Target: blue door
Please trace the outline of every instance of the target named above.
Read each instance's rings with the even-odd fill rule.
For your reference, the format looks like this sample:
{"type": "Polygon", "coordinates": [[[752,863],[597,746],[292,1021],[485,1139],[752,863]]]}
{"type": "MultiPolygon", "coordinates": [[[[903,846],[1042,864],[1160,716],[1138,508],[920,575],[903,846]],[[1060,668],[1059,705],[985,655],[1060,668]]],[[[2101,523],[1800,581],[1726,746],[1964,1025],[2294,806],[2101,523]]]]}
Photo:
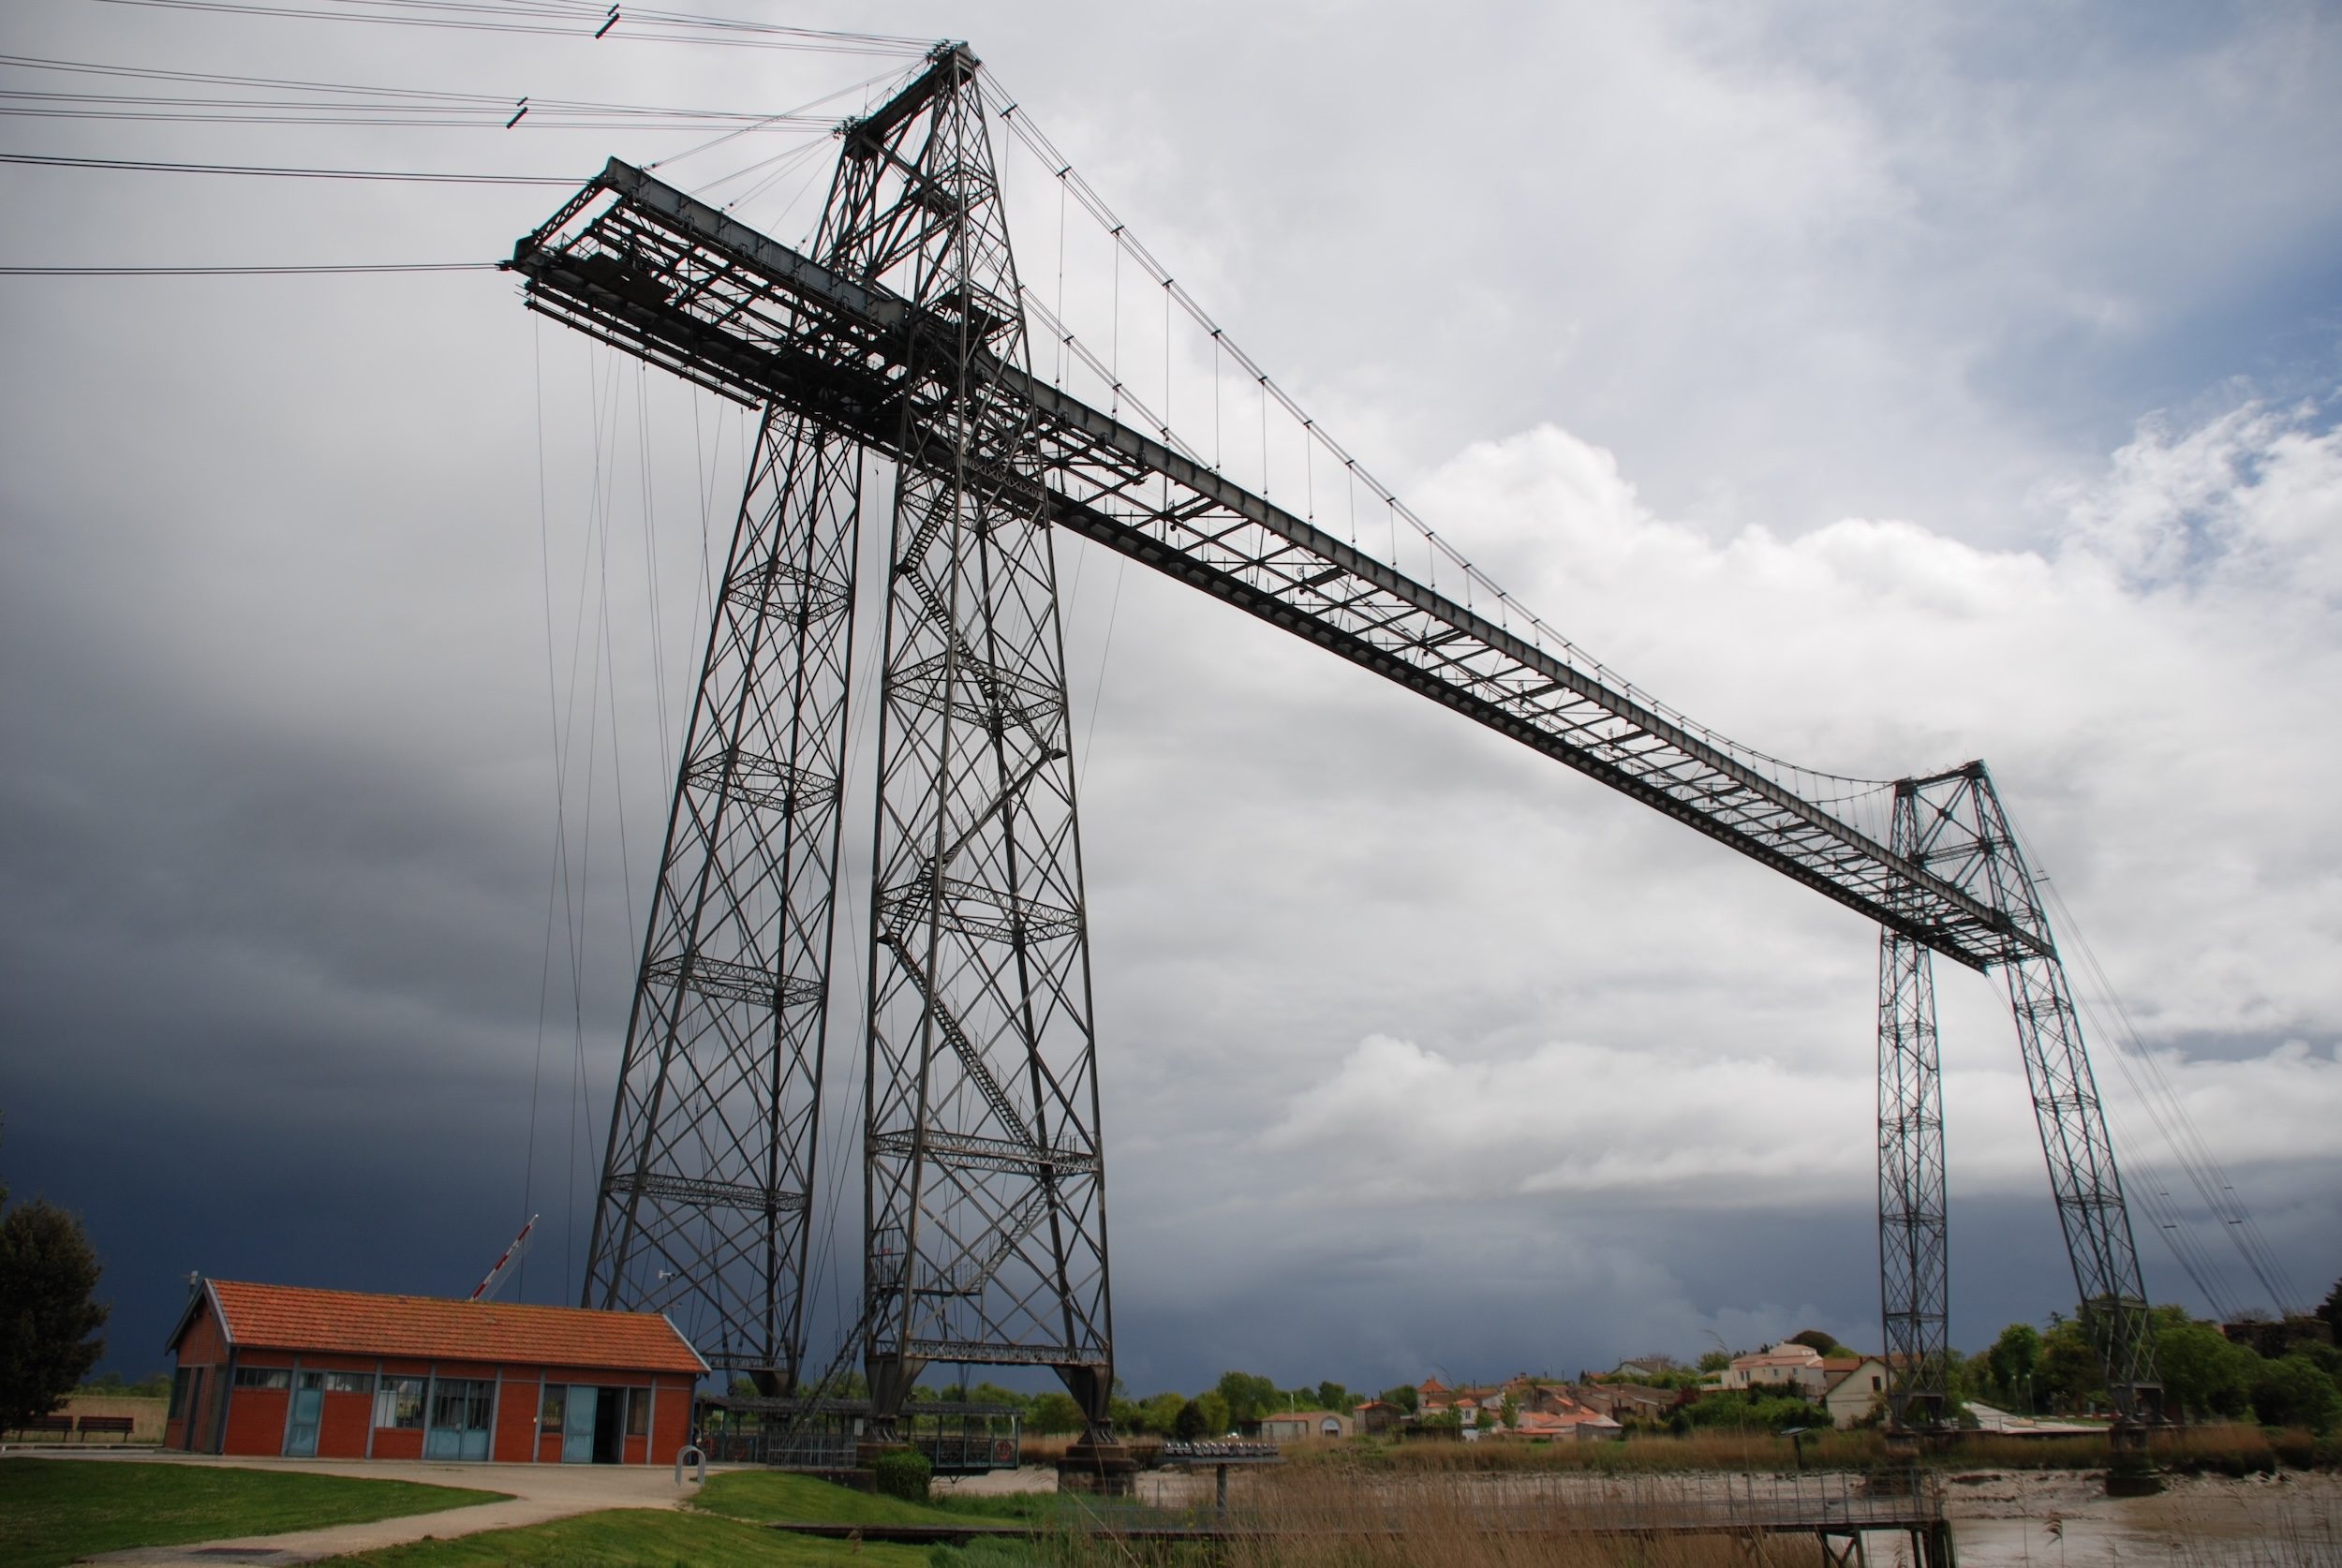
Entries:
{"type": "Polygon", "coordinates": [[[484,1460],[489,1457],[491,1418],[495,1383],[490,1381],[435,1379],[431,1387],[429,1424],[425,1432],[424,1457],[428,1459],[484,1460]]]}
{"type": "Polygon", "coordinates": [[[564,1414],[562,1459],[566,1463],[592,1463],[595,1458],[595,1441],[600,1389],[591,1385],[569,1385],[564,1414]]]}
{"type": "Polygon", "coordinates": [[[298,1375],[289,1405],[288,1420],[282,1453],[287,1457],[315,1457],[322,1405],[322,1373],[304,1372],[298,1375]]]}

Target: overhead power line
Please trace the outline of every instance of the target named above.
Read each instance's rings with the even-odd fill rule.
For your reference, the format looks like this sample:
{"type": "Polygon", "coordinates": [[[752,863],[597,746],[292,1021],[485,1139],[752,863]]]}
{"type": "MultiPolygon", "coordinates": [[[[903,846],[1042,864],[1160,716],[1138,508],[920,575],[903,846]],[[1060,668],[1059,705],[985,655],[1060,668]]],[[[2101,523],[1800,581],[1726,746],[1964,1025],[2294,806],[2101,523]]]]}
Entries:
{"type": "Polygon", "coordinates": [[[504,270],[505,263],[494,261],[434,262],[175,266],[0,266],[0,276],[113,277],[301,275],[443,273],[504,270]]]}
{"type": "Polygon", "coordinates": [[[461,0],[348,0],[332,7],[262,4],[256,0],[96,0],[104,4],[260,18],[339,22],[484,32],[550,35],[586,39],[710,44],[790,50],[803,52],[902,56],[922,54],[935,46],[932,39],[806,28],[643,7],[582,4],[467,4],[461,0]]]}
{"type": "Polygon", "coordinates": [[[329,169],[282,166],[209,164],[85,157],[68,155],[0,153],[0,164],[118,171],[440,184],[552,186],[574,186],[584,184],[582,178],[554,175],[511,175],[401,170],[329,169]]]}
{"type": "Polygon", "coordinates": [[[826,131],[835,127],[836,116],[809,112],[824,101],[853,89],[842,89],[789,111],[722,110],[191,71],[0,53],[0,67],[44,74],[111,79],[150,86],[148,91],[79,91],[17,86],[0,89],[0,114],[56,118],[245,122],[252,119],[295,123],[491,126],[503,128],[636,128],[643,126],[731,127],[733,135],[753,130],[826,131]],[[243,89],[237,96],[170,96],[150,90],[157,82],[243,89]]]}

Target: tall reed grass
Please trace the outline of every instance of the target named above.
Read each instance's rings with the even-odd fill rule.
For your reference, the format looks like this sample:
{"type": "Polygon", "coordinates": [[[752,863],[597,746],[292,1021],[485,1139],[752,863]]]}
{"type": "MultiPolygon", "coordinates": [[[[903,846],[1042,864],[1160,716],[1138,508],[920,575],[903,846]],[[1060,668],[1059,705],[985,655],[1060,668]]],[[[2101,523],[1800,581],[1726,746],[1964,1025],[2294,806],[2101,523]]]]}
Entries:
{"type": "MultiPolygon", "coordinates": [[[[1623,1474],[1704,1472],[1871,1471],[1890,1462],[1882,1433],[1867,1430],[1812,1432],[1797,1442],[1769,1433],[1705,1432],[1683,1436],[1638,1434],[1620,1441],[1543,1443],[1512,1441],[1435,1442],[1312,1441],[1284,1447],[1287,1461],[1298,1465],[1364,1466],[1402,1473],[1488,1472],[1561,1471],[1623,1474]]],[[[2342,1467],[2342,1440],[2297,1430],[2270,1431],[2246,1423],[2162,1428],[2150,1435],[2150,1452],[2158,1467],[2176,1473],[2247,1474],[2342,1467]]],[[[2109,1461],[2107,1439],[2098,1433],[2035,1437],[1967,1432],[1920,1451],[1919,1463],[1934,1469],[2103,1470],[2109,1461]]]]}

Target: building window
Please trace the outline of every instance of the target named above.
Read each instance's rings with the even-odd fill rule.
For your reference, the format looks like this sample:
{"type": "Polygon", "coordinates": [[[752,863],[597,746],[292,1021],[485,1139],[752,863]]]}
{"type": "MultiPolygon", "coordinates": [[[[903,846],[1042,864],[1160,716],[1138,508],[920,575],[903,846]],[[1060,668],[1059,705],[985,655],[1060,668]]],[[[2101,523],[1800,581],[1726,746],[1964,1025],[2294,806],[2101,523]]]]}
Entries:
{"type": "Polygon", "coordinates": [[[626,1430],[629,1436],[645,1437],[648,1435],[650,1409],[652,1398],[651,1390],[646,1388],[635,1388],[628,1391],[628,1410],[626,1430]]]}
{"type": "Polygon", "coordinates": [[[182,1367],[174,1371],[167,1414],[167,1420],[181,1419],[186,1413],[187,1398],[193,1376],[193,1368],[182,1367]]]}
{"type": "Polygon", "coordinates": [[[480,1380],[442,1379],[436,1382],[432,1396],[431,1426],[436,1428],[463,1431],[484,1431],[489,1427],[494,1389],[493,1382],[480,1380]]]}
{"type": "Polygon", "coordinates": [[[289,1391],[292,1383],[290,1368],[248,1367],[238,1367],[234,1376],[234,1387],[241,1389],[257,1389],[275,1391],[289,1391]]]}
{"type": "Polygon", "coordinates": [[[323,1374],[325,1393],[366,1394],[373,1392],[373,1374],[364,1372],[329,1371],[323,1374]]]}
{"type": "Polygon", "coordinates": [[[297,1385],[304,1390],[319,1390],[323,1388],[325,1376],[322,1372],[305,1370],[297,1374],[297,1385]]]}
{"type": "Polygon", "coordinates": [[[567,1384],[548,1384],[543,1389],[541,1410],[541,1431],[545,1434],[557,1435],[563,1432],[566,1411],[567,1384]]]}
{"type": "Polygon", "coordinates": [[[386,1376],[382,1378],[375,1398],[374,1424],[378,1428],[419,1429],[423,1426],[424,1381],[422,1377],[386,1376]]]}

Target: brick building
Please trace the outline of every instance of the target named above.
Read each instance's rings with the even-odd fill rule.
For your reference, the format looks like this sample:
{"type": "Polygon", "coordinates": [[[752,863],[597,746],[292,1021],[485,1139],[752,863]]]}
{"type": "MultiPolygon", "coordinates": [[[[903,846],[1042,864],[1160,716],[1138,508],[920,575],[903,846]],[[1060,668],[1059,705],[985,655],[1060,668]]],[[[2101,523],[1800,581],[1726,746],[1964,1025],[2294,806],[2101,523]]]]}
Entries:
{"type": "Polygon", "coordinates": [[[695,1384],[708,1366],[664,1315],[332,1291],[202,1280],[165,1346],[178,1358],[163,1440],[165,1447],[227,1455],[671,1465],[688,1440],[695,1384]]]}

